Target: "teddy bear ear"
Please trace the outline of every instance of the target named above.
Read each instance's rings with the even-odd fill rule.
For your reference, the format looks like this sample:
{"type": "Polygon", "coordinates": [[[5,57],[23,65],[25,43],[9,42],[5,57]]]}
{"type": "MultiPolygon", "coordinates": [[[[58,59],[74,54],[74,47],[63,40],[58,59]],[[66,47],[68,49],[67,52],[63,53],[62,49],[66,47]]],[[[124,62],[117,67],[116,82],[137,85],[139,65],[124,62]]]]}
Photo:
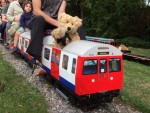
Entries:
{"type": "Polygon", "coordinates": [[[77,16],[73,17],[75,18],[76,24],[79,28],[82,24],[82,19],[78,18],[77,16]]]}
{"type": "Polygon", "coordinates": [[[75,17],[77,20],[82,22],[82,19],[78,18],[80,17],[75,16],[75,17]]]}
{"type": "Polygon", "coordinates": [[[58,15],[58,21],[62,21],[60,20],[67,14],[64,12],[58,15]]]}

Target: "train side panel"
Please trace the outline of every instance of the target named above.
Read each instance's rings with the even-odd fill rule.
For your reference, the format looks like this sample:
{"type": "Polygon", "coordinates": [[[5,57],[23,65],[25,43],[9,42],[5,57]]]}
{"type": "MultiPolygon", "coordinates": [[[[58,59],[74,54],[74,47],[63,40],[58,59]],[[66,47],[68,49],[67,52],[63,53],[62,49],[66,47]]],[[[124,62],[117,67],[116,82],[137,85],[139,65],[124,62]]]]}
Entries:
{"type": "Polygon", "coordinates": [[[42,67],[50,76],[51,72],[51,63],[50,65],[51,61],[52,53],[52,48],[50,46],[46,45],[43,46],[42,55],[42,67]]]}
{"type": "Polygon", "coordinates": [[[66,52],[62,51],[60,62],[61,62],[60,65],[60,82],[63,84],[72,91],[74,92],[75,90],[76,85],[75,82],[76,84],[75,80],[76,82],[75,78],[77,77],[75,77],[76,69],[76,63],[78,59],[77,60],[77,56],[66,52]]]}

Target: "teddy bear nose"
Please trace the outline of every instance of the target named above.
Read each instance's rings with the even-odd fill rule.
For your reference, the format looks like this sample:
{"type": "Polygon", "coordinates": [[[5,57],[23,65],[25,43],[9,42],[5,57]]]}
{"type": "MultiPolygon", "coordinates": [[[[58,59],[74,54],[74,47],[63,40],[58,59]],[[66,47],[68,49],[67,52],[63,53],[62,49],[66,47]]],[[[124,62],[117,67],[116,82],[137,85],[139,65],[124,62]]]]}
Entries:
{"type": "Polygon", "coordinates": [[[69,32],[71,29],[70,27],[67,28],[69,32]]]}

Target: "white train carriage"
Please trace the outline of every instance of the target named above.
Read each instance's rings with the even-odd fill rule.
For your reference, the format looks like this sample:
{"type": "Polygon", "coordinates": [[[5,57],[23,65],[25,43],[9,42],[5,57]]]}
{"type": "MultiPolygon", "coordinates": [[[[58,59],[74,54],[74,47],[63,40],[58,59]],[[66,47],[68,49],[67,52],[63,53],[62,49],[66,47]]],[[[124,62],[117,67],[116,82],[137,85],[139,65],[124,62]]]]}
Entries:
{"type": "MultiPolygon", "coordinates": [[[[19,54],[20,52],[25,58],[31,60],[29,61],[34,61],[34,58],[26,52],[27,48],[28,47],[31,40],[31,33],[29,32],[25,32],[23,33],[19,36],[18,47],[19,54]]],[[[50,36],[45,36],[43,42],[43,44],[53,44],[54,42],[54,38],[53,37],[49,35],[50,36]]]]}

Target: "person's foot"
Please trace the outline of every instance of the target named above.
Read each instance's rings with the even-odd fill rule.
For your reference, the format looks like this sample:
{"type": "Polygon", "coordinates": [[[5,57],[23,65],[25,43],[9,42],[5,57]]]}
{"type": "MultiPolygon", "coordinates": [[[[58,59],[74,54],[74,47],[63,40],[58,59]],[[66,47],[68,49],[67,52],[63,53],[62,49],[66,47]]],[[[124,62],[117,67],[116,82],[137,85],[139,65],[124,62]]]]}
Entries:
{"type": "Polygon", "coordinates": [[[35,77],[36,76],[45,75],[46,73],[47,72],[43,69],[41,68],[37,70],[34,72],[35,77]]]}
{"type": "Polygon", "coordinates": [[[4,43],[4,47],[7,49],[9,49],[9,43],[4,43]]]}
{"type": "Polygon", "coordinates": [[[14,48],[15,47],[13,43],[11,43],[8,45],[10,50],[14,48]]]}
{"type": "Polygon", "coordinates": [[[12,54],[14,52],[17,52],[18,48],[14,46],[11,50],[12,54]]]}

